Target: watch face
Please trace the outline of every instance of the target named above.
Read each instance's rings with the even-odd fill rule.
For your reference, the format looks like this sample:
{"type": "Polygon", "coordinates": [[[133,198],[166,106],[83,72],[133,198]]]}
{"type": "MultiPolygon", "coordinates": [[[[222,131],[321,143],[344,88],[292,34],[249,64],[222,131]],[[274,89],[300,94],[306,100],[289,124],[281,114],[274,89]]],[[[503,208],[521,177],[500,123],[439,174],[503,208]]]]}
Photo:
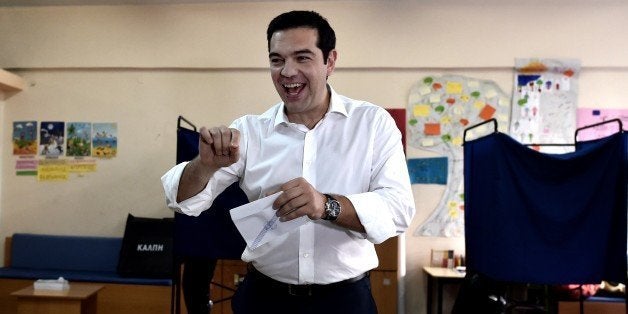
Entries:
{"type": "Polygon", "coordinates": [[[340,207],[337,201],[334,200],[330,202],[329,212],[334,216],[336,216],[338,215],[340,211],[340,207]]]}
{"type": "Polygon", "coordinates": [[[326,197],[328,197],[327,201],[325,205],[325,209],[326,215],[325,219],[333,221],[334,220],[338,217],[341,211],[341,207],[339,202],[335,199],[329,196],[326,197]]]}

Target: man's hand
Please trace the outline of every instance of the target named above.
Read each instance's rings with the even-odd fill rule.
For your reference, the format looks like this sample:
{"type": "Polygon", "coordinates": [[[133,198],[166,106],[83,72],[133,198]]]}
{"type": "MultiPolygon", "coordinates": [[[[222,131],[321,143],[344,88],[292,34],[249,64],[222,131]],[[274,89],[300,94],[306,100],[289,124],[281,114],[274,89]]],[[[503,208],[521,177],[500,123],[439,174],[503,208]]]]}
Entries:
{"type": "Polygon", "coordinates": [[[276,215],[283,221],[288,221],[306,215],[313,220],[321,219],[324,214],[324,205],[326,201],[326,197],[303,178],[296,178],[280,186],[280,189],[283,193],[277,198],[273,204],[273,208],[277,210],[276,215]]]}
{"type": "Polygon", "coordinates": [[[212,175],[220,168],[229,166],[238,161],[239,157],[239,144],[240,132],[236,129],[231,129],[224,126],[209,128],[203,127],[200,129],[199,146],[199,156],[186,165],[180,180],[177,196],[177,202],[180,202],[197,194],[204,189],[212,175]]]}
{"type": "Polygon", "coordinates": [[[224,126],[214,127],[209,129],[202,127],[199,132],[200,133],[199,142],[199,154],[201,163],[206,166],[212,169],[217,169],[228,166],[238,161],[239,157],[239,144],[240,134],[239,130],[232,128],[228,128],[224,126]]]}

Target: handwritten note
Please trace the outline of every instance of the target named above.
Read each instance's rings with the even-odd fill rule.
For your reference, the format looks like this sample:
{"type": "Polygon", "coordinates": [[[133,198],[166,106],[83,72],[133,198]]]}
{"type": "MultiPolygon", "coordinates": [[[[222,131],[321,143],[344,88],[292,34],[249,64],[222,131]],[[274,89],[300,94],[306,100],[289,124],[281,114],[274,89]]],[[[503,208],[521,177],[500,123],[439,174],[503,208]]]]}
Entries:
{"type": "Polygon", "coordinates": [[[37,174],[38,181],[68,181],[68,168],[67,164],[65,160],[41,160],[38,165],[37,174]]]}

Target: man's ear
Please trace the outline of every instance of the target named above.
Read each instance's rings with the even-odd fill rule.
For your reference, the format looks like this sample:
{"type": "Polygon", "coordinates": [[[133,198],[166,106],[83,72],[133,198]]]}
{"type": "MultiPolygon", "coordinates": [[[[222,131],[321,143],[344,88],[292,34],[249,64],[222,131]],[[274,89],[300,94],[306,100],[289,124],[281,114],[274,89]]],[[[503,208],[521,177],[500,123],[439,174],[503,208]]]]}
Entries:
{"type": "Polygon", "coordinates": [[[334,49],[332,49],[329,53],[327,60],[327,65],[326,63],[327,69],[327,77],[328,77],[334,72],[335,68],[336,61],[338,56],[337,51],[334,49]]]}

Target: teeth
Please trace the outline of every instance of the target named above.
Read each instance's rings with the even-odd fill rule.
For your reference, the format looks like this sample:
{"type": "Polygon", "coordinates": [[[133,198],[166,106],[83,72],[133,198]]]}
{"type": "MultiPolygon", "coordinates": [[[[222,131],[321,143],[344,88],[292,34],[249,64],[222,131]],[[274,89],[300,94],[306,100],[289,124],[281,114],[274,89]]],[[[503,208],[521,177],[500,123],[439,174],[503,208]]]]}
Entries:
{"type": "Polygon", "coordinates": [[[303,85],[304,84],[298,83],[294,83],[290,84],[284,84],[284,87],[287,88],[297,88],[303,85]]]}

